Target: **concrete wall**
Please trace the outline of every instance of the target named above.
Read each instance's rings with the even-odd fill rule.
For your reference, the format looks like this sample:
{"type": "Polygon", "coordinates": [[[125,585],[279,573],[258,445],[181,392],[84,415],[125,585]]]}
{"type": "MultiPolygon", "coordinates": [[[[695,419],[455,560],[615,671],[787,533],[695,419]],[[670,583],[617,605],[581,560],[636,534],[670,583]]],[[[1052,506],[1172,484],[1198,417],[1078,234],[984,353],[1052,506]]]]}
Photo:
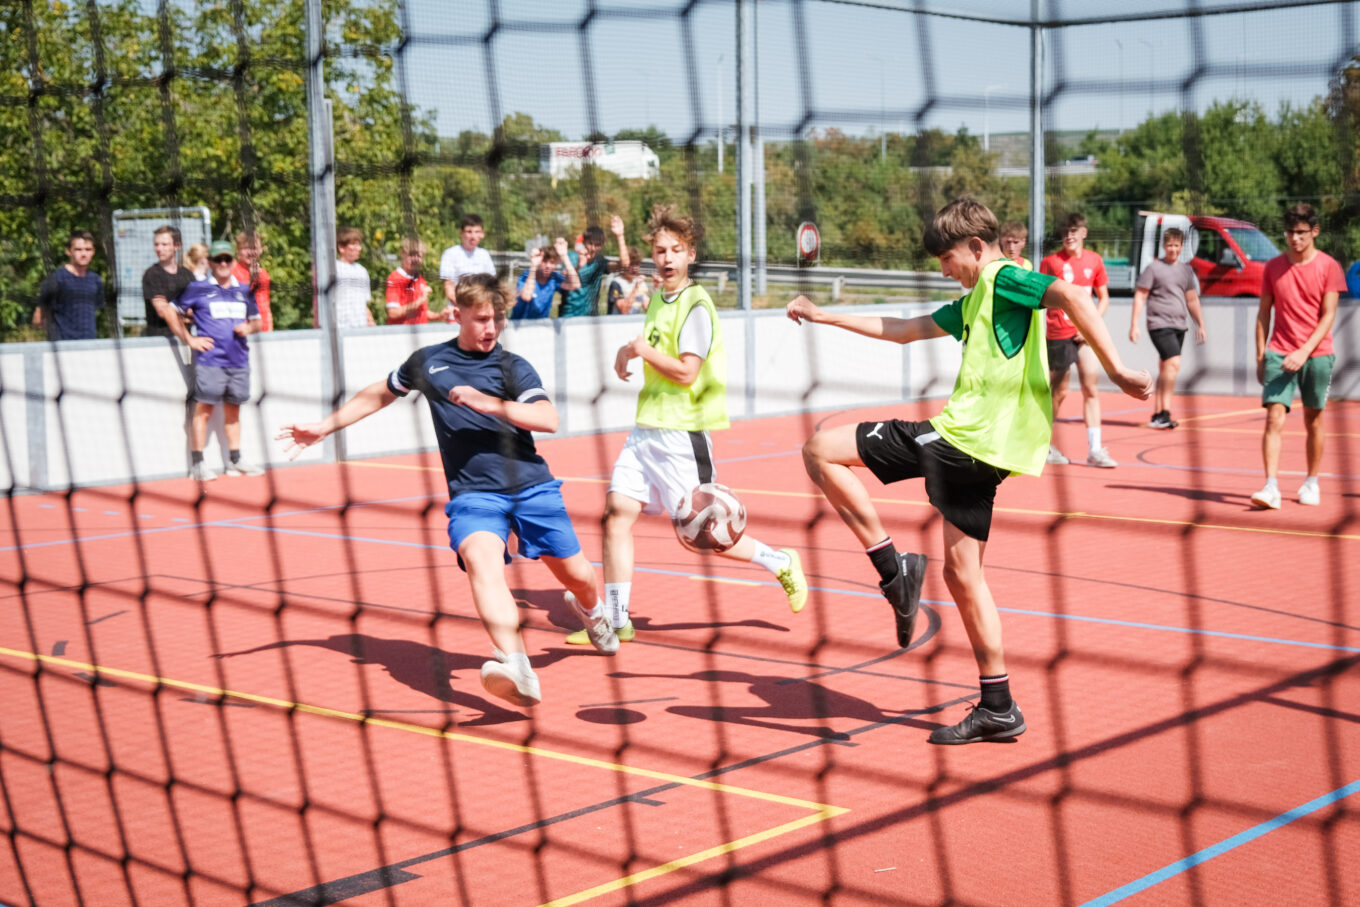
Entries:
{"type": "MultiPolygon", "coordinates": [[[[119,341],[13,344],[0,348],[0,483],[13,489],[49,489],[184,476],[187,468],[187,350],[162,338],[119,341]]],[[[897,347],[832,328],[796,325],[777,311],[721,313],[728,358],[730,411],[736,419],[892,403],[907,398],[944,398],[949,394],[959,362],[959,346],[949,338],[897,347]]],[[[632,425],[640,376],[623,383],[613,373],[614,352],[641,329],[641,315],[512,323],[503,336],[505,346],[534,363],[562,414],[562,434],[624,429],[632,425]]],[[[252,399],[242,408],[243,454],[256,463],[287,463],[274,436],[283,423],[318,420],[327,411],[322,378],[322,334],[313,330],[252,336],[252,399]]],[[[1187,342],[1179,387],[1186,392],[1256,396],[1254,357],[1255,303],[1212,299],[1204,301],[1209,342],[1203,347],[1187,342]]],[[[451,338],[447,324],[411,328],[383,327],[346,331],[340,336],[346,396],[386,376],[417,348],[451,338]]],[[[433,434],[424,402],[406,398],[344,432],[345,457],[356,458],[434,449],[433,434]]],[[[1360,399],[1360,365],[1349,351],[1360,350],[1360,303],[1344,299],[1334,332],[1338,361],[1332,397],[1360,399]]],[[[1125,361],[1155,371],[1157,357],[1145,334],[1136,346],[1127,341],[1131,300],[1113,301],[1105,320],[1125,361]]],[[[929,313],[935,305],[845,307],[847,311],[900,316],[929,313]]],[[[210,464],[221,468],[223,442],[219,410],[205,451],[210,464]]],[[[321,461],[331,455],[319,446],[304,452],[299,461],[321,461]]]]}

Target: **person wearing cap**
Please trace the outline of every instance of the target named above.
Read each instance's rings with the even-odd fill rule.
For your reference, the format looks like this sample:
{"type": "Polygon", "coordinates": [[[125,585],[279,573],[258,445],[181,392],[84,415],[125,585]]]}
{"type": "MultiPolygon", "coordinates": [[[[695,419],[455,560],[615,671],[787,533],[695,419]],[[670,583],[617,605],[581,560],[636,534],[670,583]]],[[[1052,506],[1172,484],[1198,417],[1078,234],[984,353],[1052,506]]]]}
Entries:
{"type": "Polygon", "coordinates": [[[191,428],[191,477],[200,482],[213,480],[217,476],[202,459],[213,408],[220,403],[223,407],[225,432],[229,450],[226,475],[253,476],[262,474],[262,470],[242,460],[240,454],[240,405],[249,399],[250,379],[248,335],[262,330],[258,305],[249,285],[241,282],[233,274],[235,259],[232,243],[216,240],[209,247],[209,277],[190,284],[176,304],[180,311],[193,317],[196,336],[191,338],[171,320],[171,329],[194,350],[194,412],[191,428]]]}

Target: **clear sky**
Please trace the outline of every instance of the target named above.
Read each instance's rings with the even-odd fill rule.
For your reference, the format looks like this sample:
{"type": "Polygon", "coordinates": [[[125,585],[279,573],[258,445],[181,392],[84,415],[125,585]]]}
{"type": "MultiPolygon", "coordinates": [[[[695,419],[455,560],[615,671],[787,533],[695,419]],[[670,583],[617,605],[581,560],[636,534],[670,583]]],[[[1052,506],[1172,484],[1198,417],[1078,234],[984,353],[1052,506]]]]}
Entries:
{"type": "MultiPolygon", "coordinates": [[[[587,0],[405,0],[412,40],[405,57],[410,98],[433,116],[439,132],[448,136],[469,128],[484,132],[508,112],[528,112],[537,121],[578,139],[593,127],[608,134],[653,123],[678,141],[697,134],[710,138],[717,122],[734,122],[736,13],[728,0],[700,2],[685,22],[678,0],[601,2],[586,29],[587,0]],[[493,8],[499,11],[499,25],[488,41],[493,8]]],[[[935,127],[952,132],[964,124],[974,134],[1028,129],[1029,29],[827,0],[762,0],[758,5],[759,121],[774,134],[804,125],[861,133],[935,127]]],[[[1046,70],[1050,85],[1060,84],[1049,128],[1079,130],[1130,127],[1148,114],[1187,106],[1200,111],[1219,99],[1255,99],[1272,115],[1283,101],[1305,103],[1326,92],[1328,78],[1338,64],[1360,50],[1360,3],[1275,8],[1251,13],[1075,26],[1047,31],[1046,70]]],[[[1179,5],[1171,2],[1068,2],[1047,4],[1047,15],[1130,15],[1179,5]]],[[[936,0],[932,7],[993,14],[1029,7],[1025,2],[936,0]]],[[[1201,0],[1201,9],[1221,6],[1229,0],[1201,0]]]]}

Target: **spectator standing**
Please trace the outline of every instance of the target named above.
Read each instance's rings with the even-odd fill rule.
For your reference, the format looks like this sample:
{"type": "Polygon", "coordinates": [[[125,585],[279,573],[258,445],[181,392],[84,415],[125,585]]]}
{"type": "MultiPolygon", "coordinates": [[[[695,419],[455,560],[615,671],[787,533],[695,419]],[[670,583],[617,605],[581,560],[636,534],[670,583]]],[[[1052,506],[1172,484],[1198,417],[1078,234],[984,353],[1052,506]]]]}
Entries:
{"type": "Polygon", "coordinates": [[[1284,214],[1286,251],[1268,262],[1264,271],[1256,331],[1257,376],[1263,387],[1262,402],[1267,415],[1262,444],[1266,486],[1251,496],[1252,505],[1262,509],[1278,509],[1282,503],[1278,485],[1278,470],[1284,422],[1297,387],[1303,402],[1306,437],[1307,476],[1297,495],[1298,503],[1313,506],[1320,504],[1318,476],[1325,440],[1324,415],[1335,359],[1331,333],[1340,295],[1346,288],[1340,263],[1314,246],[1319,232],[1318,216],[1310,204],[1300,202],[1284,214]]]}
{"type": "Polygon", "coordinates": [[[1008,221],[1001,226],[1000,247],[1004,257],[1008,258],[1027,270],[1034,270],[1032,262],[1025,258],[1023,253],[1028,241],[1028,231],[1026,225],[1019,221],[1008,221]]]}
{"type": "Polygon", "coordinates": [[[209,273],[208,252],[208,245],[200,242],[193,244],[185,251],[183,263],[193,276],[194,280],[202,280],[207,278],[209,273]]]}
{"type": "Polygon", "coordinates": [[[485,235],[482,218],[475,214],[466,214],[460,221],[460,243],[445,250],[440,259],[439,277],[443,282],[445,298],[449,304],[446,309],[448,321],[454,321],[455,290],[459,279],[466,274],[495,274],[495,267],[488,252],[479,246],[485,235]]]}
{"type": "Polygon", "coordinates": [[[358,261],[363,249],[363,232],[356,227],[342,227],[337,232],[337,243],[338,257],[335,268],[335,285],[333,298],[336,328],[349,328],[373,326],[375,322],[369,307],[372,291],[370,279],[367,271],[358,261]]]}
{"type": "Polygon", "coordinates": [[[194,413],[191,426],[191,477],[200,482],[215,480],[216,475],[203,460],[210,418],[215,405],[223,405],[225,432],[229,450],[225,474],[231,476],[253,476],[262,474],[262,470],[243,461],[240,454],[240,405],[249,399],[250,377],[248,335],[260,331],[260,319],[255,299],[248,286],[233,277],[234,256],[232,244],[217,240],[209,246],[210,279],[192,282],[180,298],[178,309],[193,316],[197,335],[191,342],[182,333],[183,327],[173,331],[194,349],[194,413]]]}
{"type": "Polygon", "coordinates": [[[606,287],[607,314],[617,314],[646,313],[652,292],[648,279],[641,275],[641,259],[637,249],[629,246],[627,253],[628,266],[619,273],[611,277],[606,287]]]}
{"type": "Polygon", "coordinates": [[[1184,232],[1176,228],[1168,228],[1163,235],[1164,256],[1151,262],[1138,279],[1133,302],[1129,340],[1135,344],[1138,340],[1138,316],[1146,302],[1148,334],[1159,355],[1160,363],[1154,398],[1155,411],[1148,427],[1166,430],[1173,429],[1179,424],[1171,419],[1169,407],[1180,365],[1181,350],[1188,327],[1187,311],[1196,323],[1196,343],[1205,344],[1206,335],[1199,298],[1199,284],[1192,267],[1178,260],[1184,241],[1184,232]]]}
{"type": "Polygon", "coordinates": [[[170,323],[182,320],[175,306],[185,290],[194,280],[192,273],[180,263],[182,239],[179,229],[171,225],[163,225],[153,232],[153,246],[157,261],[145,270],[142,280],[145,309],[145,328],[142,336],[168,337],[175,334],[170,323]]]}
{"type": "Polygon", "coordinates": [[[580,287],[580,277],[570,261],[566,239],[559,237],[552,247],[542,247],[531,252],[529,267],[519,277],[517,283],[517,300],[511,315],[511,320],[522,320],[546,318],[550,316],[554,298],[559,290],[570,291],[580,287]]]}
{"type": "Polygon", "coordinates": [[[562,303],[559,310],[559,317],[572,317],[598,314],[598,299],[603,278],[611,270],[618,268],[627,269],[630,263],[625,237],[624,223],[617,214],[610,217],[610,228],[617,241],[620,252],[620,259],[617,266],[611,264],[602,253],[605,241],[604,232],[597,226],[590,226],[583,234],[584,251],[575,258],[568,257],[579,276],[580,286],[576,289],[568,291],[564,289],[562,303]]]}
{"type": "Polygon", "coordinates": [[[264,247],[258,233],[246,231],[235,235],[236,253],[236,261],[232,275],[240,282],[248,285],[255,298],[260,314],[262,332],[273,331],[273,324],[270,294],[270,274],[258,263],[264,247]]]}
{"type": "MultiPolygon", "coordinates": [[[[1069,373],[1073,364],[1077,366],[1083,402],[1083,417],[1087,431],[1088,449],[1087,466],[1112,469],[1118,465],[1102,445],[1100,400],[1098,395],[1099,361],[1066,312],[1055,307],[1047,310],[1047,333],[1053,414],[1055,421],[1068,390],[1069,373]]],[[[1063,219],[1061,229],[1063,248],[1041,260],[1040,272],[1061,279],[1082,289],[1102,319],[1109,305],[1108,280],[1102,258],[1095,252],[1083,249],[1087,234],[1087,221],[1083,214],[1072,212],[1063,219]]],[[[1071,462],[1051,443],[1047,463],[1060,465],[1071,462]]]]}
{"type": "Polygon", "coordinates": [[[427,253],[427,246],[418,239],[409,237],[402,240],[400,248],[400,266],[389,274],[386,283],[386,322],[390,325],[413,324],[424,324],[429,322],[428,301],[432,291],[422,274],[424,257],[427,253]]]}
{"type": "Polygon", "coordinates": [[[97,336],[96,311],[104,305],[104,287],[101,277],[88,269],[95,251],[93,235],[87,231],[75,230],[70,235],[66,249],[68,262],[50,274],[41,285],[38,302],[33,318],[33,325],[46,326],[49,340],[72,340],[93,339],[97,336]]]}

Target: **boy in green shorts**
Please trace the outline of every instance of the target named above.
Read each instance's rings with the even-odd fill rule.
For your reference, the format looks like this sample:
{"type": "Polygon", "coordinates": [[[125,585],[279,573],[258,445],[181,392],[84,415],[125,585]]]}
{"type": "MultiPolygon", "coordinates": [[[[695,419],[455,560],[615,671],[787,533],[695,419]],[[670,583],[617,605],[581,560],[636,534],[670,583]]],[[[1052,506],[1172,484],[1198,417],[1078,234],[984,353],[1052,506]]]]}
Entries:
{"type": "Polygon", "coordinates": [[[996,216],[982,204],[963,196],[939,211],[925,234],[926,250],[939,259],[942,275],[958,280],[970,293],[930,315],[908,319],[844,314],[823,310],[801,295],[786,307],[793,321],[830,324],[862,335],[903,343],[952,335],[964,344],[956,386],[942,412],[931,420],[869,422],[820,430],[803,447],[808,473],[860,541],[881,578],[880,588],[894,609],[898,646],[910,645],[927,559],[924,554],[898,553],[886,533],[867,492],[851,467],[865,466],[884,483],[923,476],[931,505],[943,515],[944,577],[962,619],[980,670],[981,702],[957,725],[935,729],[928,739],[936,744],[960,744],[1019,736],[1025,729],[1024,718],[1011,696],[1004,660],[999,614],[981,569],[996,488],[1009,474],[1040,474],[1047,456],[1052,420],[1043,309],[1061,309],[1074,321],[1109,376],[1127,394],[1145,400],[1151,392],[1151,376],[1122,366],[1109,334],[1083,289],[1057,278],[1022,269],[1001,254],[996,216]]]}
{"type": "Polygon", "coordinates": [[[1263,277],[1256,332],[1257,376],[1263,386],[1262,403],[1268,413],[1262,441],[1266,486],[1251,496],[1252,505],[1261,509],[1278,509],[1281,505],[1278,476],[1283,427],[1297,384],[1303,401],[1306,433],[1307,476],[1296,496],[1300,504],[1316,506],[1320,503],[1318,476],[1325,440],[1323,417],[1335,358],[1331,333],[1340,294],[1346,290],[1344,275],[1338,262],[1314,246],[1319,233],[1318,216],[1311,205],[1301,202],[1284,213],[1286,252],[1268,262],[1263,277]]]}
{"type": "MultiPolygon", "coordinates": [[[[646,239],[651,246],[658,286],[648,306],[642,333],[617,351],[614,371],[623,381],[631,378],[630,361],[643,359],[643,386],[638,399],[637,420],[614,467],[606,502],[603,555],[605,586],[604,612],[622,643],[635,638],[629,612],[634,554],[632,529],[641,513],[675,513],[686,494],[700,484],[715,481],[710,431],[728,427],[725,348],[716,309],[709,295],[689,278],[688,271],[695,259],[704,228],[692,218],[679,216],[669,205],[655,208],[646,239]]],[[[720,556],[762,566],[775,576],[795,614],[804,607],[808,590],[798,553],[791,548],[773,549],[747,534],[720,556]]],[[[587,644],[590,640],[584,630],[567,638],[570,643],[587,644]]]]}

